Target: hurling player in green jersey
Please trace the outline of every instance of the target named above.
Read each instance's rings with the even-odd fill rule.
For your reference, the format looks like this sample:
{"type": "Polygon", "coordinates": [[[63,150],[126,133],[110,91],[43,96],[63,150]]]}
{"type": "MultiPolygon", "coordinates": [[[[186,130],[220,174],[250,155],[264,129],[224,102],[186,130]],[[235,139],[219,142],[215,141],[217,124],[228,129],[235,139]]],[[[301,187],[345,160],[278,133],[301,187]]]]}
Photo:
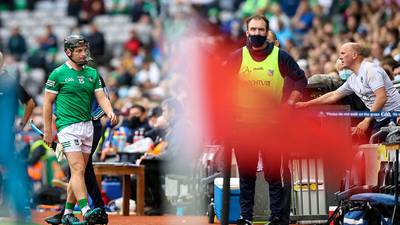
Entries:
{"type": "Polygon", "coordinates": [[[103,90],[99,76],[96,70],[86,65],[89,59],[89,45],[85,38],[79,35],[70,35],[64,41],[64,50],[68,58],[67,62],[52,71],[46,83],[45,90],[43,111],[44,123],[44,140],[47,145],[51,147],[52,137],[52,114],[56,115],[56,125],[58,132],[58,139],[62,146],[71,171],[71,176],[67,190],[67,200],[64,213],[62,220],[62,224],[80,224],[79,219],[73,215],[73,208],[78,201],[84,219],[84,223],[94,224],[100,212],[100,208],[92,209],[89,207],[86,195],[87,191],[84,179],[85,168],[91,151],[93,136],[93,127],[91,119],[91,104],[94,97],[114,125],[119,121],[114,113],[110,103],[103,90]],[[55,113],[52,108],[53,102],[55,105],[55,113]]]}

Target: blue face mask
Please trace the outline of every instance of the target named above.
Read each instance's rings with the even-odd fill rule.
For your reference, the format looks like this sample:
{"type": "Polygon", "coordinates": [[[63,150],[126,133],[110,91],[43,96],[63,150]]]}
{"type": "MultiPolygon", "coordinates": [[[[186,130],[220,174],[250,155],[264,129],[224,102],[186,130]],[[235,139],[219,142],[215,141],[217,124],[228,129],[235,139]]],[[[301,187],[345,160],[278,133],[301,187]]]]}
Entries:
{"type": "Polygon", "coordinates": [[[350,75],[353,74],[353,71],[352,71],[348,69],[344,69],[340,71],[339,70],[339,75],[340,79],[344,81],[348,79],[348,77],[352,76],[350,75]]]}

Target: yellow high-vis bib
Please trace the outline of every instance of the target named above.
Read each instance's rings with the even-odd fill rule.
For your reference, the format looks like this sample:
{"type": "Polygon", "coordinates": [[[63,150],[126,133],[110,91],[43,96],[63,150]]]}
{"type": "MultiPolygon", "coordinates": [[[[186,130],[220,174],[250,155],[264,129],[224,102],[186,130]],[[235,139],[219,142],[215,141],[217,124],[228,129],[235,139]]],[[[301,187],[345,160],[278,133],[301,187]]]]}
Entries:
{"type": "Polygon", "coordinates": [[[240,85],[238,91],[239,96],[238,101],[239,105],[243,107],[255,107],[260,106],[260,104],[273,106],[279,104],[281,101],[284,83],[284,79],[281,75],[278,62],[279,48],[274,46],[272,52],[262,61],[258,62],[253,59],[247,47],[242,47],[242,60],[239,75],[240,85]]]}

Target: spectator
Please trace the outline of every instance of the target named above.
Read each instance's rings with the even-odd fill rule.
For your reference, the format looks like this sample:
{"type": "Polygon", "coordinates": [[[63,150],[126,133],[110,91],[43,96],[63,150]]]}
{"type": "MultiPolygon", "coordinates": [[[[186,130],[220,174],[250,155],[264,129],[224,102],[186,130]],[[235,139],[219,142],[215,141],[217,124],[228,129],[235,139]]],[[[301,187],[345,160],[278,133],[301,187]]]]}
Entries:
{"type": "Polygon", "coordinates": [[[140,70],[135,78],[135,83],[141,86],[145,89],[147,89],[155,87],[159,82],[161,78],[160,70],[156,64],[157,63],[154,63],[150,57],[146,57],[148,58],[145,58],[142,65],[142,69],[140,70]]]}
{"type": "Polygon", "coordinates": [[[283,12],[287,15],[287,16],[292,17],[296,14],[296,10],[297,11],[300,4],[300,1],[281,1],[283,0],[279,1],[281,7],[283,12]]]}
{"type": "Polygon", "coordinates": [[[93,18],[98,15],[101,15],[106,13],[105,9],[105,5],[103,0],[83,0],[79,17],[80,21],[80,23],[84,24],[92,22],[93,18]]]}
{"type": "Polygon", "coordinates": [[[148,116],[149,126],[150,124],[151,129],[150,129],[144,133],[145,138],[146,137],[150,137],[155,143],[159,142],[158,138],[160,138],[164,139],[165,135],[165,128],[162,122],[162,117],[160,120],[160,118],[162,115],[162,108],[158,106],[156,107],[154,107],[150,112],[148,116]]]}
{"type": "Polygon", "coordinates": [[[46,52],[55,53],[57,52],[57,37],[54,33],[52,25],[47,25],[45,34],[43,36],[39,37],[38,41],[40,45],[40,49],[46,52]]]}
{"type": "Polygon", "coordinates": [[[146,14],[143,14],[140,18],[138,22],[138,23],[135,24],[135,27],[134,27],[137,32],[138,36],[137,37],[141,42],[145,46],[149,47],[150,46],[152,41],[151,36],[152,38],[153,26],[152,21],[150,16],[146,14]]]}
{"type": "Polygon", "coordinates": [[[73,17],[77,19],[79,19],[79,16],[81,7],[83,0],[68,0],[67,13],[67,15],[73,17]]]}
{"type": "Polygon", "coordinates": [[[151,128],[149,124],[149,122],[146,117],[146,108],[141,105],[136,104],[131,107],[128,112],[129,113],[127,118],[123,120],[122,125],[120,126],[127,127],[130,129],[130,134],[127,139],[128,143],[133,143],[133,139],[135,135],[136,132],[141,132],[139,133],[143,134],[151,128]]]}
{"type": "Polygon", "coordinates": [[[106,1],[106,6],[107,12],[111,13],[112,14],[128,14],[129,12],[130,7],[132,7],[132,4],[130,0],[120,0],[116,1],[106,1]]]}
{"type": "Polygon", "coordinates": [[[386,41],[388,44],[384,50],[384,55],[389,55],[393,49],[394,49],[397,47],[400,40],[400,32],[398,28],[391,28],[393,29],[389,29],[386,36],[386,41]]]}
{"type": "Polygon", "coordinates": [[[90,32],[86,37],[90,45],[90,50],[91,54],[94,59],[99,65],[103,65],[105,63],[104,61],[106,45],[104,34],[100,31],[98,30],[97,26],[93,23],[91,23],[90,28],[90,32]]]}
{"type": "Polygon", "coordinates": [[[27,51],[27,45],[24,37],[20,32],[20,31],[19,27],[14,27],[11,32],[11,35],[8,41],[8,49],[11,55],[12,54],[14,57],[18,62],[27,51]]]}
{"type": "Polygon", "coordinates": [[[139,40],[137,36],[137,32],[135,30],[131,30],[131,35],[128,41],[124,43],[124,48],[129,51],[134,56],[138,55],[139,49],[142,45],[141,41],[139,40]]]}
{"type": "Polygon", "coordinates": [[[138,22],[143,15],[147,15],[153,17],[153,18],[157,16],[157,7],[153,1],[137,0],[133,5],[131,10],[131,14],[132,22],[136,23],[137,22],[138,22]]]}
{"type": "Polygon", "coordinates": [[[165,202],[163,200],[162,182],[161,177],[166,173],[171,173],[183,175],[187,175],[190,174],[191,168],[190,162],[192,162],[189,149],[194,147],[189,145],[190,144],[194,143],[189,140],[187,133],[190,129],[190,127],[183,114],[184,110],[183,105],[175,99],[168,99],[163,101],[162,106],[163,113],[157,122],[160,123],[159,127],[164,127],[167,123],[165,141],[160,142],[160,149],[157,149],[157,152],[152,151],[146,154],[138,161],[140,164],[145,166],[145,180],[149,181],[148,190],[151,194],[148,204],[152,208],[144,213],[147,215],[162,215],[164,211],[162,207],[165,202]]]}
{"type": "Polygon", "coordinates": [[[311,29],[314,15],[309,6],[308,2],[305,0],[301,0],[299,7],[294,17],[293,18],[293,23],[292,25],[295,31],[300,34],[304,34],[309,30],[311,29]]]}
{"type": "Polygon", "coordinates": [[[381,61],[383,58],[383,54],[384,44],[381,42],[373,42],[371,48],[371,60],[377,64],[379,65],[381,61]]]}
{"type": "Polygon", "coordinates": [[[148,116],[149,125],[152,127],[155,127],[156,124],[158,119],[162,114],[162,108],[158,106],[157,106],[153,108],[152,108],[149,113],[148,116]]]}
{"type": "Polygon", "coordinates": [[[400,63],[393,59],[393,57],[389,55],[388,55],[384,57],[382,61],[382,67],[388,75],[389,77],[392,81],[394,80],[396,75],[395,70],[400,67],[400,63]]]}

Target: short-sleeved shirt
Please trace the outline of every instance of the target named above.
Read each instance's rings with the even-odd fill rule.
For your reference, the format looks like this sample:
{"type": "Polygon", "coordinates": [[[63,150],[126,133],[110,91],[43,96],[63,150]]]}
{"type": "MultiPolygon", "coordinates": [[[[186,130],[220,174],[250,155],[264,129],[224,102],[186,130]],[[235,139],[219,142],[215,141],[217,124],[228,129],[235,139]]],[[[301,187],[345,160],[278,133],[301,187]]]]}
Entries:
{"type": "Polygon", "coordinates": [[[78,71],[75,70],[66,63],[65,63],[54,70],[50,75],[46,83],[45,91],[52,93],[57,94],[55,101],[56,126],[59,132],[60,131],[67,126],[76,123],[88,121],[92,120],[91,113],[92,100],[93,100],[95,91],[102,91],[102,85],[97,72],[94,68],[85,65],[82,70],[78,71]]]}
{"type": "MultiPolygon", "coordinates": [[[[353,73],[346,81],[343,85],[338,88],[337,91],[345,95],[349,95],[354,92],[363,102],[367,108],[371,110],[372,106],[376,99],[374,92],[379,88],[384,87],[386,91],[387,97],[387,101],[383,107],[382,111],[400,111],[400,95],[394,87],[392,82],[389,77],[383,69],[379,66],[371,62],[364,60],[361,65],[357,74],[353,73]]],[[[385,118],[375,118],[379,121],[383,120],[385,118]]]]}
{"type": "Polygon", "coordinates": [[[21,85],[18,81],[18,79],[17,78],[13,78],[6,70],[0,70],[0,75],[4,81],[5,80],[9,79],[11,80],[15,80],[16,84],[16,89],[17,97],[20,102],[20,103],[25,104],[31,99],[32,99],[31,97],[21,85]]]}

